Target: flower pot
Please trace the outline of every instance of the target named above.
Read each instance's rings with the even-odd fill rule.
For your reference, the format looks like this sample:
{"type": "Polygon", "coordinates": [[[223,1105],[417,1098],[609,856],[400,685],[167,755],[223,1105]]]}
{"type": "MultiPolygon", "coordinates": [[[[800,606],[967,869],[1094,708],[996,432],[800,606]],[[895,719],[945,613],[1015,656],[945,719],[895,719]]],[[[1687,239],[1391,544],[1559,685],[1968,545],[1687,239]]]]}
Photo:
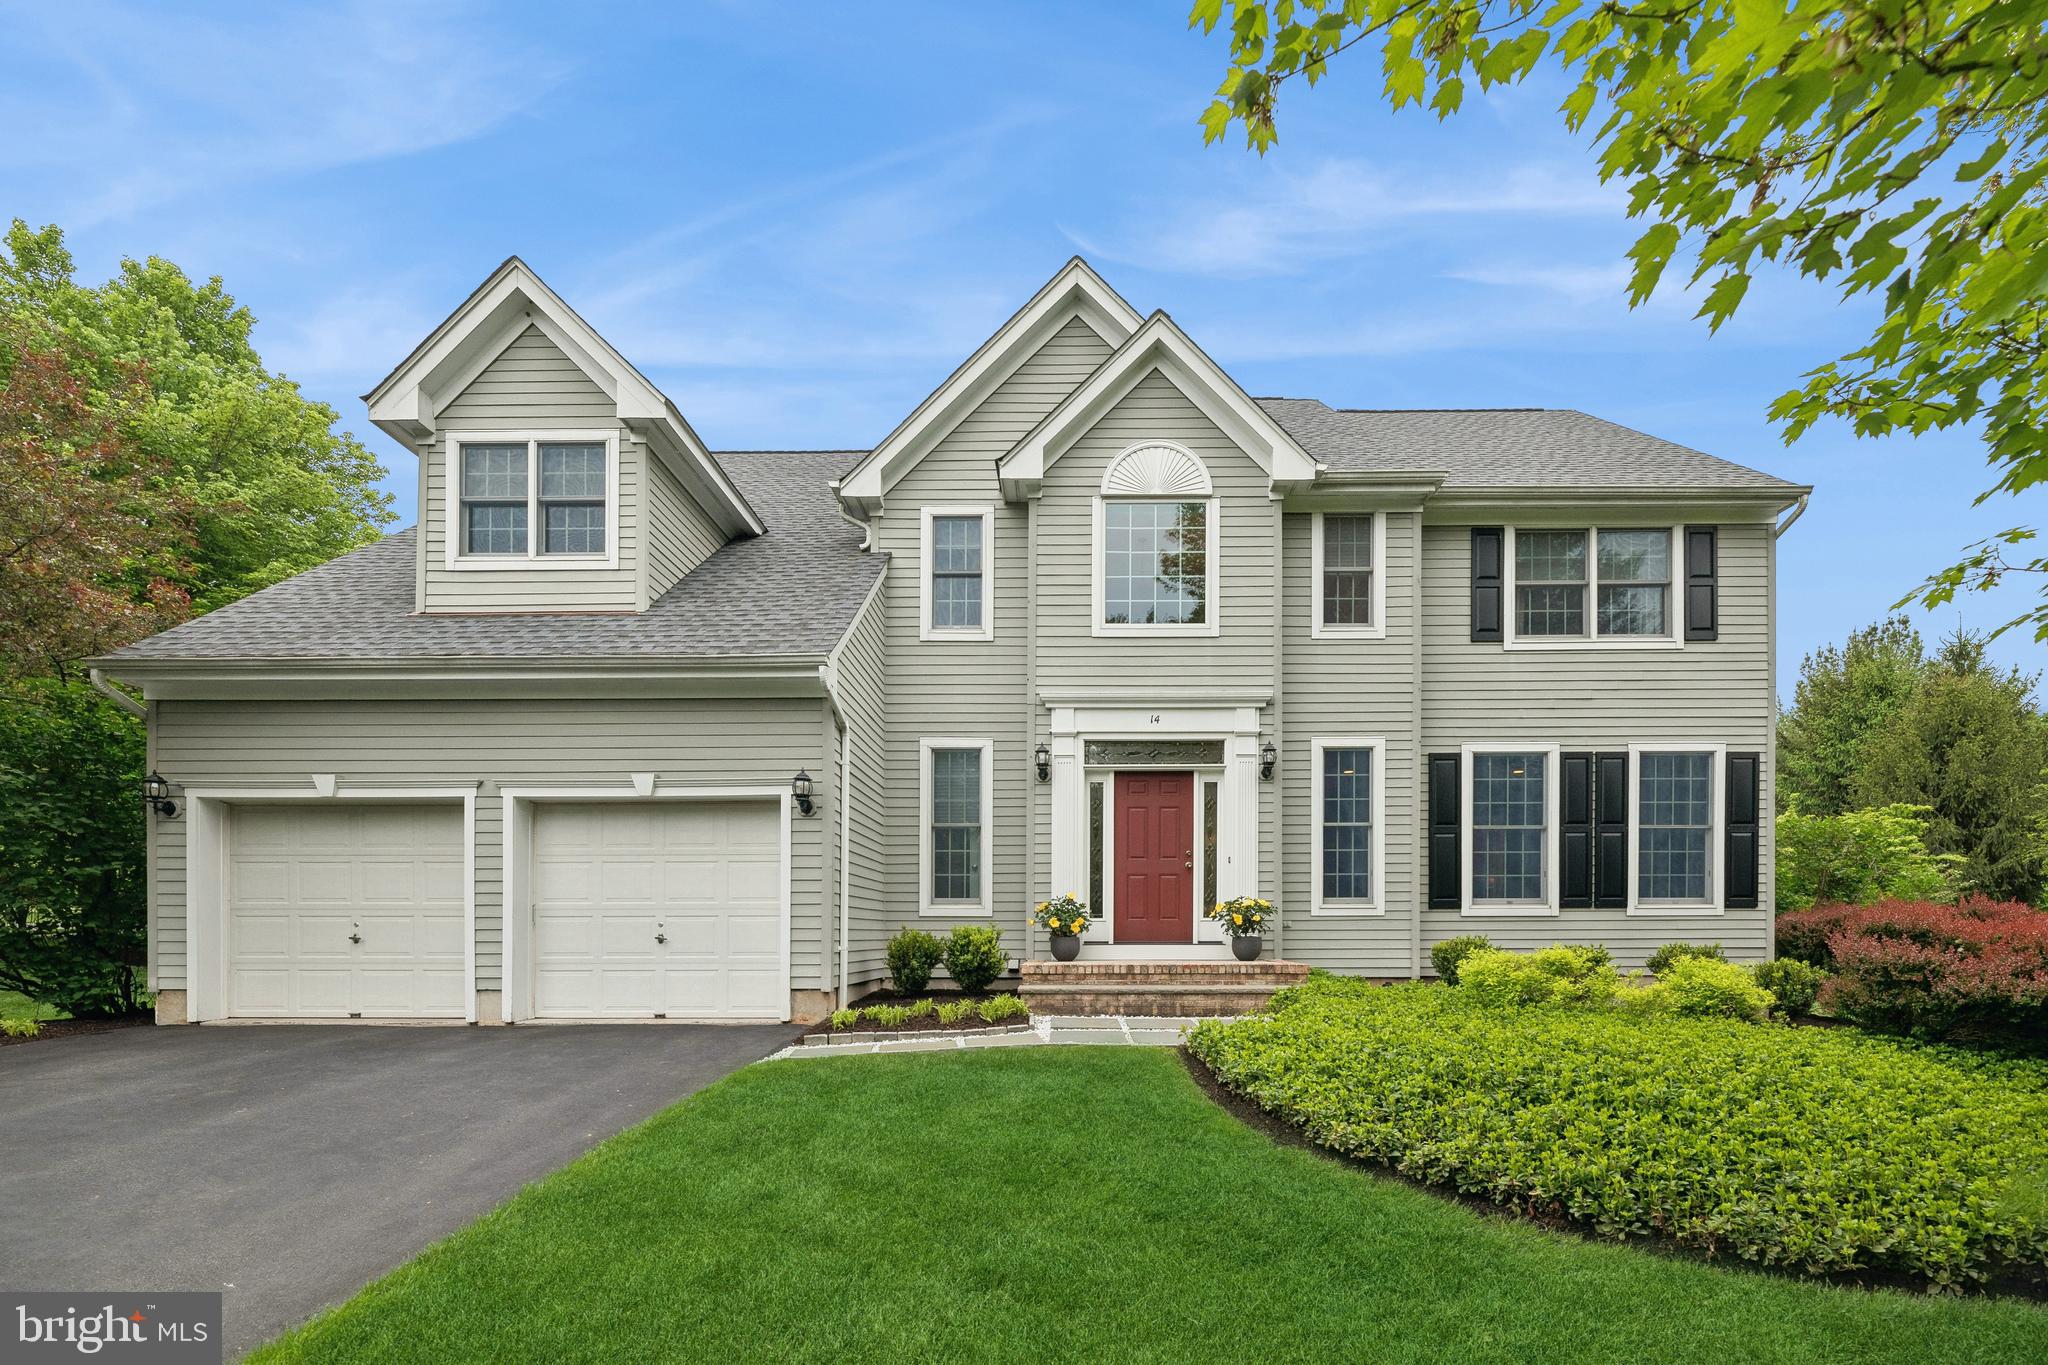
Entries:
{"type": "Polygon", "coordinates": [[[1261,954],[1263,945],[1262,937],[1254,935],[1234,935],[1232,939],[1232,947],[1235,958],[1240,961],[1249,962],[1258,959],[1261,954]]]}
{"type": "Polygon", "coordinates": [[[1066,962],[1075,960],[1078,955],[1081,941],[1079,935],[1063,934],[1054,934],[1050,936],[1053,956],[1057,961],[1066,962]]]}

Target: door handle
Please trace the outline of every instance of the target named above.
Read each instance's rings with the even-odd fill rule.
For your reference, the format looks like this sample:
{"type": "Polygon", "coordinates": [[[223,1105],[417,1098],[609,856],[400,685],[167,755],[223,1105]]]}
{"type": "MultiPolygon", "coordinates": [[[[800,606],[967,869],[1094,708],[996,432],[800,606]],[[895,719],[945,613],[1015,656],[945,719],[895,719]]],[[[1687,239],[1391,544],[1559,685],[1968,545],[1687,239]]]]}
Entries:
{"type": "Polygon", "coordinates": [[[363,941],[362,936],[358,933],[352,932],[349,937],[349,941],[355,944],[359,944],[363,941]]]}
{"type": "Polygon", "coordinates": [[[1184,868],[1192,870],[1192,850],[1184,851],[1184,868]]]}
{"type": "Polygon", "coordinates": [[[659,944],[665,944],[667,940],[665,934],[658,932],[654,940],[659,944]]]}

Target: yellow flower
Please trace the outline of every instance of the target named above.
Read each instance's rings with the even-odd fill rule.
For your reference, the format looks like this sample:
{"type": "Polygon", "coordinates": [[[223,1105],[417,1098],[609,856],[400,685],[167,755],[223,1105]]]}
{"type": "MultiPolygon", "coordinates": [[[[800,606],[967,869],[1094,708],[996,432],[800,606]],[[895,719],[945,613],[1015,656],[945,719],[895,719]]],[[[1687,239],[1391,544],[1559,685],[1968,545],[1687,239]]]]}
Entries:
{"type": "Polygon", "coordinates": [[[1233,924],[1242,925],[1244,921],[1242,914],[1232,914],[1232,920],[1233,924]]]}

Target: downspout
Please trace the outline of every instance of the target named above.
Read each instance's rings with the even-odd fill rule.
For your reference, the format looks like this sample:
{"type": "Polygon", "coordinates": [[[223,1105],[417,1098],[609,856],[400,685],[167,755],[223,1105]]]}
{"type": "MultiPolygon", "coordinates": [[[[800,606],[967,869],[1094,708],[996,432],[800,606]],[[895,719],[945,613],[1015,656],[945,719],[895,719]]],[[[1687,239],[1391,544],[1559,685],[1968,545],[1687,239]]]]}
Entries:
{"type": "Polygon", "coordinates": [[[1417,842],[1416,871],[1411,874],[1412,895],[1409,916],[1409,979],[1420,980],[1424,938],[1423,917],[1427,907],[1428,845],[1425,786],[1428,761],[1423,751],[1425,688],[1423,661],[1422,587],[1424,546],[1424,512],[1420,504],[1411,515],[1412,539],[1410,555],[1411,581],[1408,630],[1413,704],[1410,709],[1412,826],[1417,842]]]}
{"type": "Polygon", "coordinates": [[[88,671],[88,679],[92,687],[110,699],[125,712],[140,720],[147,721],[148,713],[144,706],[106,680],[100,669],[91,667],[88,671]]]}
{"type": "Polygon", "coordinates": [[[1774,540],[1780,538],[1800,519],[1807,507],[1810,499],[1810,493],[1801,493],[1788,518],[1774,527],[1774,540]]]}

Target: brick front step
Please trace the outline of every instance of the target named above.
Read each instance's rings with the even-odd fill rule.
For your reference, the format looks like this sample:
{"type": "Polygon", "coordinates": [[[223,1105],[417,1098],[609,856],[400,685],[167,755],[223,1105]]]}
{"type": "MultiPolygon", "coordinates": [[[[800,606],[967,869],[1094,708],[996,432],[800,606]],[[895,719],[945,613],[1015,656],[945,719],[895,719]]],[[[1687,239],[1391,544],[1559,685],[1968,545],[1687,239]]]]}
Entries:
{"type": "Polygon", "coordinates": [[[1276,990],[1305,981],[1309,970],[1306,964],[1276,959],[1251,962],[1027,961],[1021,964],[1021,994],[1034,1014],[1080,1014],[1201,1017],[1250,1013],[1264,1008],[1276,990]]]}

